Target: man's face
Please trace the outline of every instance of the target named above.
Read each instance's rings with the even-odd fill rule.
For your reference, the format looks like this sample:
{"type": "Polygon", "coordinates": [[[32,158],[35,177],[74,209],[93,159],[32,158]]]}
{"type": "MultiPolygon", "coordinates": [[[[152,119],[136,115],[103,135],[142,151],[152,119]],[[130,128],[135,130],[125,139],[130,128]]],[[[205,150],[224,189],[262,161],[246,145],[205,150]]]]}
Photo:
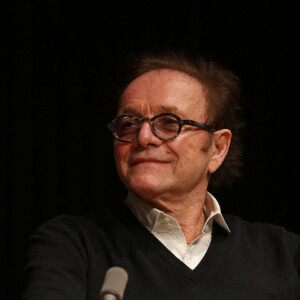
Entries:
{"type": "MultiPolygon", "coordinates": [[[[148,122],[144,122],[137,138],[132,142],[122,142],[115,140],[114,145],[115,160],[118,173],[123,183],[136,194],[148,201],[157,197],[166,198],[203,193],[207,189],[209,167],[211,158],[210,143],[211,138],[207,132],[198,128],[185,125],[177,138],[169,141],[162,141],[153,135],[148,122]]],[[[120,100],[117,115],[129,114],[140,118],[145,117],[152,117],[158,114],[166,112],[175,113],[183,119],[189,119],[205,123],[206,119],[205,99],[201,84],[195,79],[180,71],[162,69],[150,71],[135,79],[125,90],[120,100]]]]}

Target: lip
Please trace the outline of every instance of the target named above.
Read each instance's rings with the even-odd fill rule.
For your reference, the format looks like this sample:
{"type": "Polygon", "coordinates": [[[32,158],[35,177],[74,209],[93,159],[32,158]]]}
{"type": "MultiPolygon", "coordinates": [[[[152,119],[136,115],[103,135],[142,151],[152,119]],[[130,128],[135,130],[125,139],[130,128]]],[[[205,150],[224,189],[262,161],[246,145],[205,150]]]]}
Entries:
{"type": "Polygon", "coordinates": [[[159,160],[151,158],[140,158],[132,160],[130,164],[131,166],[143,163],[157,163],[164,164],[168,163],[167,161],[159,160]]]}

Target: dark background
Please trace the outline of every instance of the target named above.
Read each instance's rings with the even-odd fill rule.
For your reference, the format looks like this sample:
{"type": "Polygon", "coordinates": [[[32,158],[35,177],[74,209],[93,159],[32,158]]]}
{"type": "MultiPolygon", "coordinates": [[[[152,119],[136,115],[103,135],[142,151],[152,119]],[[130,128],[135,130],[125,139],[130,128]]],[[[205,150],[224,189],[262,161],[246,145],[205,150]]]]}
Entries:
{"type": "Polygon", "coordinates": [[[219,191],[216,195],[225,213],[237,214],[247,220],[269,222],[284,226],[289,230],[300,233],[299,213],[296,208],[298,201],[299,133],[298,86],[299,52],[297,48],[298,32],[296,24],[299,13],[295,1],[187,1],[112,1],[108,3],[93,2],[37,1],[14,1],[1,12],[2,42],[1,52],[4,56],[1,69],[5,72],[1,78],[3,97],[1,103],[1,176],[1,232],[4,245],[1,249],[1,268],[3,272],[1,299],[17,299],[23,286],[23,273],[28,237],[38,225],[57,215],[64,214],[82,214],[123,201],[126,192],[119,181],[115,171],[112,152],[112,138],[105,125],[113,118],[114,108],[113,85],[123,61],[130,53],[176,46],[195,52],[206,53],[236,73],[242,81],[245,103],[245,117],[247,125],[244,140],[245,147],[243,177],[235,182],[232,188],[219,191]]]}

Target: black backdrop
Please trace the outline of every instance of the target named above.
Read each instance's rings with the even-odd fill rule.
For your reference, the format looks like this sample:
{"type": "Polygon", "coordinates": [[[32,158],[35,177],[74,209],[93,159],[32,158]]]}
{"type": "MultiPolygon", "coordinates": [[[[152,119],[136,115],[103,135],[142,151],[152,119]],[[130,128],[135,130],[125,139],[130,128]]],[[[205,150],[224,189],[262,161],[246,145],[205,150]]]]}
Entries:
{"type": "Polygon", "coordinates": [[[299,63],[297,45],[298,33],[296,23],[298,16],[296,1],[275,2],[270,0],[252,1],[126,1],[103,3],[74,1],[69,3],[59,0],[37,1],[14,1],[6,10],[2,10],[1,24],[5,31],[1,38],[4,43],[0,52],[5,55],[2,66],[4,74],[1,79],[5,101],[1,102],[1,176],[1,229],[4,245],[1,249],[1,264],[4,277],[0,299],[17,299],[23,284],[23,270],[28,237],[36,227],[48,219],[61,214],[80,214],[122,202],[126,193],[116,175],[112,153],[112,138],[106,128],[106,123],[111,120],[114,110],[113,85],[122,61],[129,53],[172,46],[182,47],[190,51],[207,53],[234,71],[242,80],[245,102],[245,117],[247,124],[244,141],[245,148],[243,178],[235,182],[232,188],[218,191],[216,195],[221,204],[223,212],[237,214],[250,221],[262,221],[282,225],[292,231],[300,233],[300,223],[296,207],[298,198],[299,132],[297,103],[299,98],[297,89],[299,63]]]}

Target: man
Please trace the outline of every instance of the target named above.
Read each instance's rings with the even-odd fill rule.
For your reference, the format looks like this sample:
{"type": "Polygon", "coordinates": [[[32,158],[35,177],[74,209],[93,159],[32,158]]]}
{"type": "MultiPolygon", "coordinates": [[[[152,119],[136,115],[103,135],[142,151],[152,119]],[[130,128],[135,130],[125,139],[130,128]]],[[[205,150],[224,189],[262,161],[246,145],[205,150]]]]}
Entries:
{"type": "Polygon", "coordinates": [[[103,211],[88,217],[59,217],[41,226],[33,237],[28,266],[28,285],[23,299],[98,299],[106,271],[113,266],[120,266],[128,272],[129,280],[125,290],[124,299],[296,299],[300,296],[299,268],[300,264],[300,237],[273,225],[252,224],[232,216],[222,216],[218,202],[207,190],[209,185],[223,183],[237,173],[240,155],[238,135],[241,124],[239,116],[240,110],[238,103],[238,81],[232,73],[213,63],[202,60],[190,60],[180,55],[169,55],[141,57],[120,94],[116,117],[109,126],[115,137],[114,145],[115,161],[119,176],[129,191],[125,206],[113,211],[103,211]]]}

